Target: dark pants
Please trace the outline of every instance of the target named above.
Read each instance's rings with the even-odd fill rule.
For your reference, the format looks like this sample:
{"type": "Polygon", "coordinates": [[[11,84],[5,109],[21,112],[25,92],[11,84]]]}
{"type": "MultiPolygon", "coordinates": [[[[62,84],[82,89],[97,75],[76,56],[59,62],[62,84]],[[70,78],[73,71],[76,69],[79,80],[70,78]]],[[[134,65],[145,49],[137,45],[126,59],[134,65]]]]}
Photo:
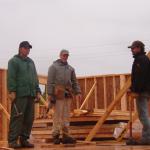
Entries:
{"type": "Polygon", "coordinates": [[[34,98],[32,97],[18,97],[20,98],[16,98],[16,100],[12,103],[11,110],[10,125],[9,125],[8,142],[10,143],[16,141],[17,141],[19,136],[23,137],[25,140],[29,138],[31,131],[33,123],[34,117],[34,98]],[[16,116],[17,114],[14,106],[14,102],[15,103],[19,112],[23,114],[19,116],[16,116]]]}

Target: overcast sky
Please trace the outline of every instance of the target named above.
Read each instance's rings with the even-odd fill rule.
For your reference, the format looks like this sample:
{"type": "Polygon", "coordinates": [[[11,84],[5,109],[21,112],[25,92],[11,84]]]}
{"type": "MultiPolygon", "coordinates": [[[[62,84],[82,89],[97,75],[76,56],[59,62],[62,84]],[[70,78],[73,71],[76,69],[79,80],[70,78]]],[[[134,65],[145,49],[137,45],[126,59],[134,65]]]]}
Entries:
{"type": "Polygon", "coordinates": [[[130,73],[133,59],[130,50],[126,47],[129,45],[135,40],[140,40],[144,42],[146,46],[147,51],[150,47],[150,0],[0,0],[0,68],[7,68],[7,63],[10,58],[18,52],[18,46],[21,41],[27,40],[32,44],[33,48],[31,51],[29,56],[34,60],[39,74],[47,75],[48,68],[51,63],[58,58],[60,50],[65,48],[70,51],[69,63],[75,68],[77,76],[109,74],[118,73],[130,73]]]}

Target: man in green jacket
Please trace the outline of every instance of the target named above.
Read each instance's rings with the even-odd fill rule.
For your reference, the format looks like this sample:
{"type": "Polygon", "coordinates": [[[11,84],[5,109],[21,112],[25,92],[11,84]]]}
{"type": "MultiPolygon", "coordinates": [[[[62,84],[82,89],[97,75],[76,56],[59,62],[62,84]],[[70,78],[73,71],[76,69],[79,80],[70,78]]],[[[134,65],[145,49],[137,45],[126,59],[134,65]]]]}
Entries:
{"type": "Polygon", "coordinates": [[[30,148],[35,146],[28,141],[31,131],[33,123],[34,117],[34,101],[36,97],[39,98],[40,96],[41,91],[40,91],[38,78],[35,66],[33,60],[28,57],[29,52],[32,47],[28,41],[24,41],[20,43],[19,48],[19,53],[9,60],[8,65],[8,69],[7,82],[8,86],[9,98],[11,101],[11,113],[9,129],[8,138],[9,147],[14,148],[25,147],[30,148]],[[18,142],[18,138],[20,142],[19,144],[18,142]]]}

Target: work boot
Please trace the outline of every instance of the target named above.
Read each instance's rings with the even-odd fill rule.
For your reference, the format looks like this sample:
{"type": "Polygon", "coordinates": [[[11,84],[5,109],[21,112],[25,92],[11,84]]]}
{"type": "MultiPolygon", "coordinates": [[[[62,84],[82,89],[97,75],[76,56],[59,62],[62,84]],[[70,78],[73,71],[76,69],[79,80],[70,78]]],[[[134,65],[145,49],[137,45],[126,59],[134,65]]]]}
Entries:
{"type": "Polygon", "coordinates": [[[126,141],[126,145],[137,145],[137,141],[136,140],[132,138],[128,138],[126,141]]]}
{"type": "Polygon", "coordinates": [[[54,137],[53,135],[53,143],[56,144],[60,144],[61,140],[59,137],[59,135],[55,135],[54,137]]]}
{"type": "Polygon", "coordinates": [[[19,144],[15,141],[14,142],[8,143],[9,148],[15,148],[13,149],[21,148],[21,145],[19,144]]]}
{"type": "Polygon", "coordinates": [[[148,139],[144,139],[136,140],[132,138],[129,138],[126,142],[127,145],[150,145],[150,140],[148,139]]]}
{"type": "Polygon", "coordinates": [[[141,140],[137,140],[137,145],[150,145],[150,139],[139,139],[141,140]]]}
{"type": "Polygon", "coordinates": [[[23,138],[24,137],[20,137],[20,143],[22,147],[27,148],[33,148],[34,146],[34,144],[31,144],[28,140],[23,138]]]}
{"type": "Polygon", "coordinates": [[[75,144],[76,143],[76,139],[75,139],[68,135],[64,134],[62,139],[62,143],[65,144],[75,144]]]}

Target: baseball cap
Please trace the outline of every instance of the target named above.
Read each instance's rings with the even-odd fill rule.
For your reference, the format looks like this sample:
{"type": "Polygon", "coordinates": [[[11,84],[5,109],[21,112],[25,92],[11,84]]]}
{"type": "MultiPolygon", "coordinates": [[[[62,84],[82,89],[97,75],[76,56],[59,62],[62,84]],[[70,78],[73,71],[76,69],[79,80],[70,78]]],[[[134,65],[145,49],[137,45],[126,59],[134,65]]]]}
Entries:
{"type": "Polygon", "coordinates": [[[62,53],[65,54],[69,55],[69,51],[65,49],[62,49],[60,52],[61,55],[62,53]]]}
{"type": "Polygon", "coordinates": [[[136,40],[138,41],[135,41],[131,44],[133,45],[128,46],[128,48],[133,48],[137,47],[144,48],[144,46],[145,46],[143,42],[136,40]]]}
{"type": "Polygon", "coordinates": [[[30,43],[27,41],[23,41],[19,44],[19,48],[23,48],[21,47],[28,48],[32,48],[32,44],[31,46],[30,43]]]}

